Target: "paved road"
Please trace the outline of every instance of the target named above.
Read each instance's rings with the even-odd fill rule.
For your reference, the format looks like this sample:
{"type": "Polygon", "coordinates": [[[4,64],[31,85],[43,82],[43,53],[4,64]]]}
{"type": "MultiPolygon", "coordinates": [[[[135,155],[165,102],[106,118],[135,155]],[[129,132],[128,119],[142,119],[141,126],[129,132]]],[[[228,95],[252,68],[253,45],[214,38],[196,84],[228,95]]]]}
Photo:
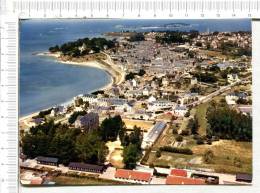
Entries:
{"type": "Polygon", "coordinates": [[[186,106],[195,106],[200,104],[203,103],[210,101],[213,97],[217,96],[232,88],[232,87],[244,82],[247,82],[250,77],[247,77],[247,78],[240,80],[234,83],[230,84],[229,85],[220,87],[221,88],[216,91],[212,93],[211,93],[208,95],[200,98],[199,100],[189,104],[186,106]]]}

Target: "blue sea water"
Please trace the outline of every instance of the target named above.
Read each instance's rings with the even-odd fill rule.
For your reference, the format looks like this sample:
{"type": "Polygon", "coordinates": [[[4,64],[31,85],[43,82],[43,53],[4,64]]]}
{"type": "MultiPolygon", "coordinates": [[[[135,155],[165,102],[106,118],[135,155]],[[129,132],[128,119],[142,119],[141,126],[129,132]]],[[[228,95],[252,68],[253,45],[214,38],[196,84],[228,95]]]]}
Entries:
{"type": "Polygon", "coordinates": [[[63,43],[85,37],[93,37],[102,36],[106,32],[127,30],[134,31],[169,30],[175,30],[184,31],[197,30],[201,32],[210,31],[251,31],[251,21],[246,19],[234,20],[118,20],[103,20],[69,19],[59,20],[55,19],[49,20],[36,19],[34,20],[24,20],[20,21],[20,74],[19,79],[20,87],[20,117],[67,101],[79,94],[96,90],[108,84],[111,80],[110,76],[103,70],[94,68],[63,64],[56,61],[52,58],[34,55],[34,53],[47,51],[50,46],[59,45],[63,43]],[[172,25],[166,25],[174,23],[189,24],[178,27],[172,25]]]}

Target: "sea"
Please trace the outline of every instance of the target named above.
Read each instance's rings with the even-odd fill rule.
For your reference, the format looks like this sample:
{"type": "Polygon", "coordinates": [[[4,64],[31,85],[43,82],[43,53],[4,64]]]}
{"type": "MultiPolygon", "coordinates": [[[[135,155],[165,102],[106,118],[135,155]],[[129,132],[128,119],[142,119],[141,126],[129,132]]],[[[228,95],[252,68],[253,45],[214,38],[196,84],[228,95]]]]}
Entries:
{"type": "Polygon", "coordinates": [[[111,19],[34,19],[30,20],[20,20],[20,53],[19,76],[19,114],[21,117],[32,113],[70,101],[75,95],[86,93],[90,93],[103,87],[110,83],[111,79],[110,75],[101,69],[74,65],[63,64],[50,57],[36,55],[36,53],[42,52],[46,52],[50,46],[59,45],[66,42],[75,40],[86,37],[102,37],[107,32],[134,31],[140,32],[153,31],[184,31],[197,30],[201,32],[210,32],[217,31],[221,32],[244,31],[251,31],[251,22],[249,19],[219,20],[133,20],[111,19]]]}

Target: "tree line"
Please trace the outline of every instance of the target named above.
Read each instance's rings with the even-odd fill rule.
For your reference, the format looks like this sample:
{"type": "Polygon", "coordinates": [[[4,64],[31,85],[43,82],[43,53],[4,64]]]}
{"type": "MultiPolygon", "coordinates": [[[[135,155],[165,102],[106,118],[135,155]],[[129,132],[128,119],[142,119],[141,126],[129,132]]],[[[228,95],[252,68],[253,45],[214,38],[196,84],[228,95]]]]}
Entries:
{"type": "Polygon", "coordinates": [[[246,115],[239,112],[234,109],[230,109],[226,104],[218,105],[216,103],[212,102],[208,108],[207,110],[206,117],[209,125],[207,129],[207,136],[216,136],[222,139],[233,139],[239,141],[252,141],[252,118],[250,115],[246,115]]]}
{"type": "Polygon", "coordinates": [[[60,52],[64,55],[68,55],[73,57],[77,57],[86,55],[92,53],[98,53],[106,49],[110,49],[115,47],[116,45],[116,41],[114,40],[108,40],[104,38],[96,38],[88,39],[90,38],[85,38],[83,39],[78,39],[78,40],[65,43],[60,46],[56,45],[52,47],[49,48],[49,51],[52,52],[60,52]],[[81,51],[80,48],[83,47],[83,48],[81,51]]]}
{"type": "MultiPolygon", "coordinates": [[[[101,165],[105,162],[108,151],[106,144],[107,141],[114,141],[119,138],[124,148],[123,153],[123,161],[125,165],[125,168],[132,169],[134,168],[141,155],[142,132],[140,128],[135,126],[132,132],[128,133],[127,134],[125,125],[120,115],[106,118],[102,123],[100,127],[96,130],[86,133],[77,128],[74,128],[66,124],[60,124],[62,123],[55,124],[53,120],[51,120],[37,126],[30,128],[30,132],[23,134],[21,141],[22,152],[30,158],[34,158],[40,156],[54,157],[58,158],[60,163],[66,165],[70,162],[82,162],[101,165]]],[[[73,122],[80,113],[77,113],[70,117],[70,121],[73,122]]]]}

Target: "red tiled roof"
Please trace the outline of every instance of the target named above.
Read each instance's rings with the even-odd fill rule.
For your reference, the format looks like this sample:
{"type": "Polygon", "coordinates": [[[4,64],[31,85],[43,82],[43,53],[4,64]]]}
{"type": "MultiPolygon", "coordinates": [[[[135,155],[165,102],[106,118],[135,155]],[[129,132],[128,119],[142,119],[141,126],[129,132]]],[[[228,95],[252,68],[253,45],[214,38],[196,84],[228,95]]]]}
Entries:
{"type": "Polygon", "coordinates": [[[187,171],[186,170],[178,169],[172,169],[170,174],[176,176],[188,177],[187,176],[187,171]]]}
{"type": "Polygon", "coordinates": [[[168,185],[200,185],[205,184],[205,180],[202,179],[190,178],[175,176],[167,176],[166,183],[168,185]]]}
{"type": "Polygon", "coordinates": [[[32,179],[30,183],[30,184],[34,185],[38,185],[42,184],[43,181],[42,178],[35,178],[37,179],[32,179]]]}
{"type": "Polygon", "coordinates": [[[118,178],[122,178],[132,180],[144,181],[149,182],[151,178],[151,173],[145,172],[136,171],[123,169],[117,169],[116,174],[115,172],[115,177],[118,178]]]}

